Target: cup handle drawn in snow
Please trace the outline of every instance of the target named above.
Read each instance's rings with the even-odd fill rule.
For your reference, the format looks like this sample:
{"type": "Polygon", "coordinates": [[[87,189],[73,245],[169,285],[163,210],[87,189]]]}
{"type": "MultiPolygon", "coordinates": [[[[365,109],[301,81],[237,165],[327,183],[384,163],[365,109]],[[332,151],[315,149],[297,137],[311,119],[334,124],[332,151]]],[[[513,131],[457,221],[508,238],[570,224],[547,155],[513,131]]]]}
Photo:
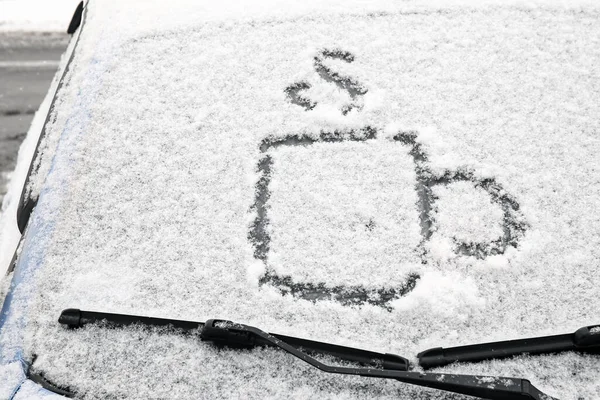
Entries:
{"type": "MultiPolygon", "coordinates": [[[[324,63],[325,58],[341,60],[351,64],[354,60],[354,56],[349,52],[339,49],[323,49],[314,57],[313,64],[314,69],[321,78],[327,82],[333,83],[339,88],[347,92],[351,98],[351,102],[343,107],[341,111],[344,116],[353,109],[361,110],[362,106],[359,99],[367,93],[365,86],[351,76],[346,76],[334,71],[324,63]]],[[[286,87],[285,91],[291,103],[301,106],[307,111],[314,109],[318,103],[302,95],[302,92],[312,87],[311,84],[305,81],[300,81],[286,87]]]]}
{"type": "Polygon", "coordinates": [[[447,171],[444,175],[437,177],[431,177],[425,180],[425,190],[428,194],[429,204],[422,209],[422,221],[429,225],[424,239],[430,239],[432,232],[431,226],[432,220],[430,212],[435,200],[431,192],[433,187],[437,185],[445,185],[456,182],[464,181],[471,182],[475,188],[482,188],[490,197],[492,203],[499,205],[503,212],[502,229],[502,236],[492,241],[484,242],[465,242],[453,237],[453,241],[456,245],[455,251],[458,255],[473,256],[480,259],[493,255],[504,254],[508,246],[516,247],[519,240],[526,230],[526,224],[521,214],[519,205],[511,195],[507,193],[501,185],[491,178],[479,178],[474,176],[472,172],[458,171],[447,171]]]}
{"type": "Polygon", "coordinates": [[[479,178],[471,171],[446,171],[440,175],[433,174],[427,165],[428,157],[420,143],[416,141],[417,132],[400,132],[393,139],[411,147],[410,154],[413,158],[417,178],[416,189],[418,196],[418,204],[422,238],[421,249],[423,263],[427,263],[427,254],[424,244],[430,240],[434,230],[433,226],[432,209],[436,199],[433,193],[433,187],[440,185],[446,185],[456,182],[471,182],[475,188],[480,188],[489,194],[492,203],[499,205],[503,212],[502,231],[502,236],[491,242],[464,242],[452,237],[456,246],[455,251],[458,255],[473,256],[480,259],[493,255],[504,254],[508,246],[517,247],[518,242],[525,232],[527,225],[521,212],[518,202],[498,183],[492,178],[479,178]]]}

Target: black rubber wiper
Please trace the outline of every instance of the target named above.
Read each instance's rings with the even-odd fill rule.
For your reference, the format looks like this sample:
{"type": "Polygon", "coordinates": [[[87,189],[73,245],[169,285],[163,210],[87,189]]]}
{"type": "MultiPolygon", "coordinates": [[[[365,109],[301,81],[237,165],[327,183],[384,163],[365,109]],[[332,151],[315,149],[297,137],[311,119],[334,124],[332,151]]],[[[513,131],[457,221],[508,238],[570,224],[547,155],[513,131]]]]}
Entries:
{"type": "MultiPolygon", "coordinates": [[[[259,336],[210,326],[209,322],[214,320],[207,321],[206,323],[128,315],[92,312],[73,309],[67,309],[62,312],[59,318],[59,322],[73,328],[78,328],[90,323],[105,321],[112,325],[123,326],[139,324],[151,326],[171,326],[176,329],[187,331],[199,331],[201,339],[230,347],[249,348],[257,346],[264,346],[279,347],[259,336]]],[[[372,367],[381,366],[385,369],[406,371],[409,367],[409,361],[397,355],[380,353],[354,348],[304,339],[278,334],[271,334],[272,336],[293,346],[300,347],[307,352],[326,354],[348,361],[357,362],[372,367]]]]}
{"type": "Polygon", "coordinates": [[[444,373],[428,373],[409,371],[409,362],[404,358],[396,355],[379,353],[326,343],[277,334],[267,333],[255,327],[224,320],[211,319],[205,322],[196,322],[128,315],[84,311],[75,309],[67,309],[60,314],[59,322],[71,328],[78,328],[90,323],[103,322],[116,326],[134,325],[139,324],[153,326],[171,326],[176,329],[199,332],[201,340],[236,348],[251,348],[257,346],[267,346],[280,348],[324,372],[378,378],[393,379],[407,383],[492,400],[517,400],[521,399],[552,400],[553,398],[544,394],[533,386],[527,379],[514,378],[450,374],[444,373]],[[368,367],[348,367],[327,365],[312,357],[309,353],[319,353],[332,355],[343,360],[358,362],[368,367]]]}
{"type": "Polygon", "coordinates": [[[600,325],[583,327],[572,333],[568,334],[536,337],[514,340],[502,341],[447,348],[438,347],[426,350],[418,354],[419,365],[426,369],[445,365],[455,362],[476,362],[491,359],[502,359],[525,354],[531,355],[548,354],[572,351],[596,354],[600,354],[600,325]]]}

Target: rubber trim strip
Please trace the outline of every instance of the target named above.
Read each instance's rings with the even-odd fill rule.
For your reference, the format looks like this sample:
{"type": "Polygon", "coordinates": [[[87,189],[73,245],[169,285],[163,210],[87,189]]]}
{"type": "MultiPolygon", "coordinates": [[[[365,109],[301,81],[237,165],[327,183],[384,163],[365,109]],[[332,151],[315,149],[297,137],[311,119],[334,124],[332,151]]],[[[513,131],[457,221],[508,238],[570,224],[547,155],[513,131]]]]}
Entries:
{"type": "MultiPolygon", "coordinates": [[[[77,7],[74,18],[82,7],[82,12],[81,23],[76,33],[76,41],[56,89],[36,146],[34,154],[32,158],[24,185],[21,194],[17,210],[17,225],[22,235],[28,223],[31,215],[37,203],[37,198],[33,197],[31,191],[28,191],[32,174],[34,171],[34,166],[40,155],[40,147],[41,143],[46,136],[48,123],[49,123],[57,101],[58,94],[64,83],[66,76],[70,69],[81,35],[86,20],[87,12],[87,5],[89,1],[81,1],[77,7]]],[[[39,168],[39,163],[35,171],[39,168]]]]}

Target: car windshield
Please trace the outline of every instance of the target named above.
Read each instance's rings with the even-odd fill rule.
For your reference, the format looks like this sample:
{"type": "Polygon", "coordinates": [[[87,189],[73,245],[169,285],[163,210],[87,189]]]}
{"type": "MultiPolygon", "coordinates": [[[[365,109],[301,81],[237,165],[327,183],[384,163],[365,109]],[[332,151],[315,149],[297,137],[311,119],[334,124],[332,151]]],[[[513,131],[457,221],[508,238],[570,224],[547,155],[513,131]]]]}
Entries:
{"type": "MultiPolygon", "coordinates": [[[[37,198],[17,265],[32,282],[13,293],[14,312],[2,331],[3,358],[24,357],[47,379],[83,398],[318,398],[463,398],[398,382],[325,375],[275,349],[224,351],[165,329],[131,327],[107,330],[93,325],[72,331],[55,322],[62,309],[73,308],[197,321],[220,317],[278,333],[407,356],[428,348],[564,333],[598,322],[600,245],[600,124],[600,12],[592,5],[560,6],[559,2],[476,5],[458,1],[444,6],[415,3],[310,2],[288,6],[231,4],[217,11],[189,0],[173,6],[90,1],[74,56],[50,117],[27,193],[37,198]]],[[[598,356],[567,353],[440,367],[434,371],[527,378],[551,397],[593,400],[600,389],[598,356]]]]}

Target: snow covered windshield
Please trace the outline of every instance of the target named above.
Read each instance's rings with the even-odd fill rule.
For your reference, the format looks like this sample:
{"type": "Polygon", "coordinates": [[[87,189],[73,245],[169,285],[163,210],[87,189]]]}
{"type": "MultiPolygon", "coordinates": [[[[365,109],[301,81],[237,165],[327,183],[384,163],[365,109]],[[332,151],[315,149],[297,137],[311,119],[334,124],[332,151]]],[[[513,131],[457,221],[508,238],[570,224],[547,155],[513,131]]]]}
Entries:
{"type": "MultiPolygon", "coordinates": [[[[600,245],[600,122],[600,16],[596,8],[533,5],[420,7],[415,5],[308,4],[288,12],[240,11],[229,19],[190,3],[164,12],[127,5],[102,6],[92,2],[68,80],[50,124],[39,171],[31,190],[41,193],[20,263],[36,264],[36,287],[29,297],[24,352],[37,356],[34,366],[48,379],[86,398],[252,398],[446,398],[445,394],[392,382],[326,376],[276,350],[220,351],[195,339],[161,330],[85,328],[69,332],[55,322],[61,310],[69,307],[200,321],[217,317],[259,326],[264,330],[398,354],[413,355],[424,348],[565,332],[598,322],[600,245]]],[[[593,399],[600,393],[598,357],[566,353],[446,367],[438,371],[525,377],[549,394],[562,399],[593,399]]]]}

